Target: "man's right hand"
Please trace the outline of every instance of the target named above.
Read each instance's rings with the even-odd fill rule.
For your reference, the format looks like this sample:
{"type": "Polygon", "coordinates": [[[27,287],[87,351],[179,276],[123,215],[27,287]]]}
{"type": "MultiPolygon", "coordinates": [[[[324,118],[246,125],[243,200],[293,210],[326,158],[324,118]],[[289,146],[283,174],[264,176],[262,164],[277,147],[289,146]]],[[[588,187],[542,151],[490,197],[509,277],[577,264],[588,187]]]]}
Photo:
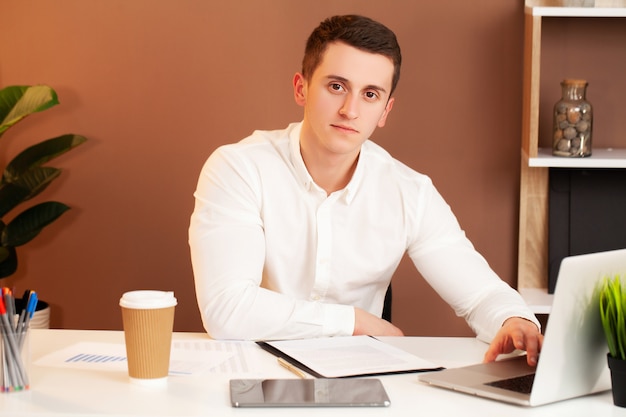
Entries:
{"type": "Polygon", "coordinates": [[[404,336],[403,332],[400,329],[389,322],[367,312],[359,308],[355,307],[355,326],[353,335],[385,336],[404,336]]]}

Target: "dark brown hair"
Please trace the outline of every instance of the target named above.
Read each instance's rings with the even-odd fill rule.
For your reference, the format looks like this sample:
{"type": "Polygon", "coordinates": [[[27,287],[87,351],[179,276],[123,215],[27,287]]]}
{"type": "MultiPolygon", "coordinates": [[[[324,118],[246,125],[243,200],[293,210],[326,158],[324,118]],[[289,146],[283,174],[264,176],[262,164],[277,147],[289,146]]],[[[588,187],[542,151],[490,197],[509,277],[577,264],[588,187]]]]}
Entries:
{"type": "Polygon", "coordinates": [[[382,24],[364,16],[355,15],[331,16],[325,20],[312,32],[307,41],[302,66],[302,74],[306,80],[310,80],[313,73],[320,64],[324,53],[329,44],[335,42],[342,42],[348,45],[367,52],[382,55],[392,60],[394,67],[394,71],[390,95],[395,89],[399,80],[401,63],[401,51],[395,35],[392,31],[382,24]]]}

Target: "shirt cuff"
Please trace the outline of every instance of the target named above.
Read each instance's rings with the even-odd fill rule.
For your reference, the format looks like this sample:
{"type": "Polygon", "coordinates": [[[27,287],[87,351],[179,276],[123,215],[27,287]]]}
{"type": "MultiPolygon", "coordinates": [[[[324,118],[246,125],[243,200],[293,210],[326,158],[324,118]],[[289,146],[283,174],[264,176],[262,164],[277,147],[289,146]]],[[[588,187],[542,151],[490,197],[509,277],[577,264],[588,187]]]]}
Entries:
{"type": "Polygon", "coordinates": [[[354,307],[350,306],[334,304],[324,304],[325,312],[324,329],[323,334],[331,336],[350,336],[354,334],[355,318],[355,314],[354,307]]]}

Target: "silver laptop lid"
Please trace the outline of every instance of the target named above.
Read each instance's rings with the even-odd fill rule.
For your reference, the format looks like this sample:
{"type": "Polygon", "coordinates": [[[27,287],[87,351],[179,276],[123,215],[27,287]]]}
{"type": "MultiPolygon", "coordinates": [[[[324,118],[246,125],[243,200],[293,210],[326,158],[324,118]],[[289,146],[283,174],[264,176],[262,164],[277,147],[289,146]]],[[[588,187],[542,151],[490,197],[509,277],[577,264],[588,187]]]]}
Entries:
{"type": "Polygon", "coordinates": [[[606,356],[608,351],[600,323],[598,302],[595,296],[596,285],[603,276],[626,273],[626,249],[616,250],[568,257],[564,258],[560,266],[553,304],[546,328],[544,342],[530,400],[530,405],[538,405],[610,389],[610,378],[606,356]]]}

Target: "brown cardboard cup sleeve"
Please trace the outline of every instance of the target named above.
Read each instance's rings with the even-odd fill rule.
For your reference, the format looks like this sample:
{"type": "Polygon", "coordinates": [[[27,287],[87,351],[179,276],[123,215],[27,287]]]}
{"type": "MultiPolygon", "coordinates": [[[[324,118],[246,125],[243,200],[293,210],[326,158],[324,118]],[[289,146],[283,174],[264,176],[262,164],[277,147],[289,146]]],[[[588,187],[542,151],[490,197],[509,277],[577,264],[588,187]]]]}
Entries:
{"type": "Polygon", "coordinates": [[[127,357],[128,371],[131,381],[145,385],[159,385],[165,383],[168,375],[175,306],[177,302],[172,292],[149,290],[125,292],[120,300],[127,357]]]}

